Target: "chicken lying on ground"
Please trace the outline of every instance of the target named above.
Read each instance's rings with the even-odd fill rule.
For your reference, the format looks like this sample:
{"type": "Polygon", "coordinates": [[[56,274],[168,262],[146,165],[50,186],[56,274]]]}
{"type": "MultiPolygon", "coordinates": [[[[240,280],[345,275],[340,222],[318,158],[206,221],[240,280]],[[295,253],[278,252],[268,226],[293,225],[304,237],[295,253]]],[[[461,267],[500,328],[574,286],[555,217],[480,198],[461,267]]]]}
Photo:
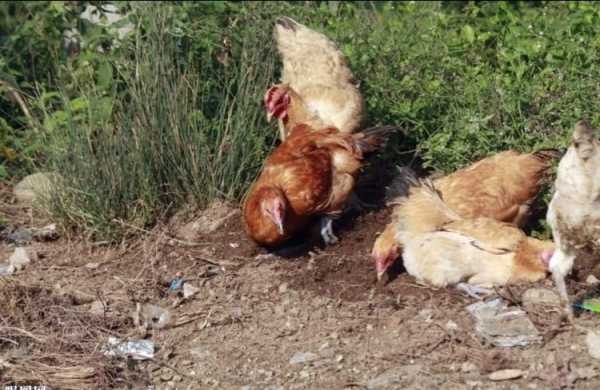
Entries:
{"type": "Polygon", "coordinates": [[[557,249],[550,261],[549,267],[563,303],[569,320],[573,323],[573,314],[566,289],[565,278],[572,270],[576,257],[584,252],[592,253],[595,257],[600,257],[600,141],[594,137],[594,132],[585,121],[581,121],[576,124],[572,137],[572,142],[566,153],[559,163],[554,193],[547,214],[547,220],[552,229],[554,239],[557,249]]]}
{"type": "MultiPolygon", "coordinates": [[[[558,157],[558,152],[553,150],[542,150],[529,154],[523,154],[510,150],[486,158],[444,177],[435,180],[434,184],[448,206],[462,218],[486,217],[522,227],[526,221],[530,207],[539,191],[552,159],[558,157]]],[[[372,251],[372,256],[375,262],[378,280],[401,254],[401,246],[396,239],[396,234],[401,228],[395,208],[391,221],[375,242],[372,251]]],[[[396,185],[390,187],[390,198],[396,196],[406,196],[408,189],[403,180],[395,180],[396,185]]],[[[429,209],[414,206],[415,224],[419,224],[421,219],[437,218],[437,215],[429,215],[429,209]]],[[[406,174],[410,169],[404,167],[400,172],[400,177],[406,174]]]]}
{"type": "Polygon", "coordinates": [[[328,37],[287,17],[282,17],[276,21],[274,35],[283,64],[282,78],[281,83],[270,88],[264,98],[269,120],[273,116],[278,117],[281,139],[283,141],[296,124],[304,123],[317,130],[327,127],[334,127],[345,133],[355,132],[362,124],[364,113],[364,101],[344,55],[328,37]]]}
{"type": "Polygon", "coordinates": [[[277,246],[304,229],[316,216],[323,216],[321,234],[326,244],[336,243],[337,239],[332,230],[332,219],[339,215],[353,189],[363,162],[364,154],[374,151],[382,145],[387,134],[396,129],[392,127],[381,127],[368,129],[354,134],[342,133],[333,128],[314,130],[305,125],[297,125],[284,142],[278,146],[268,158],[259,177],[251,189],[243,207],[243,214],[247,233],[257,243],[268,246],[277,246]]]}
{"type": "Polygon", "coordinates": [[[546,276],[547,265],[553,251],[553,243],[528,237],[514,225],[483,217],[468,219],[463,219],[447,206],[430,181],[419,181],[409,191],[409,196],[398,200],[396,215],[399,227],[395,237],[403,249],[404,265],[408,273],[421,282],[438,287],[461,284],[465,281],[477,287],[489,287],[524,282],[532,282],[542,279],[546,276]],[[418,214],[424,214],[422,219],[417,220],[418,214]]]}

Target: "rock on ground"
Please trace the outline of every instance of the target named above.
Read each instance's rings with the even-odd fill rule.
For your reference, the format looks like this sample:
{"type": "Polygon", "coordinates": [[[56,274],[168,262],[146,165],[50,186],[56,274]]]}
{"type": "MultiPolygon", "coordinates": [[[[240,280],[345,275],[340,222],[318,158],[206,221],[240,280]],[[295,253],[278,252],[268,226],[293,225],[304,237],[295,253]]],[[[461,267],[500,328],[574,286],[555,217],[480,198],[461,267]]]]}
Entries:
{"type": "Polygon", "coordinates": [[[47,194],[51,191],[52,181],[59,176],[51,173],[44,173],[40,172],[24,177],[14,188],[13,193],[18,202],[29,204],[38,199],[38,196],[47,194]]]}

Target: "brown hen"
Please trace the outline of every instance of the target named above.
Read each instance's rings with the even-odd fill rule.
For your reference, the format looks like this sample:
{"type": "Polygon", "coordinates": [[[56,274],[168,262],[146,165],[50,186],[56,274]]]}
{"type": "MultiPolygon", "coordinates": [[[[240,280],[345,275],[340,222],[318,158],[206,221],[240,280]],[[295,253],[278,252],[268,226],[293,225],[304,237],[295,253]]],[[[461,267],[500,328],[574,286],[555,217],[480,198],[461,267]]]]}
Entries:
{"type": "Polygon", "coordinates": [[[297,125],[285,141],[276,148],[268,158],[259,177],[252,187],[244,204],[243,215],[247,233],[257,243],[268,246],[275,246],[283,243],[294,235],[304,230],[315,217],[323,216],[321,234],[327,244],[335,243],[337,239],[332,230],[332,219],[339,215],[354,187],[356,179],[363,164],[364,154],[375,150],[382,145],[386,135],[394,129],[393,127],[381,127],[368,129],[354,134],[343,133],[334,128],[315,130],[306,125],[297,125]]]}

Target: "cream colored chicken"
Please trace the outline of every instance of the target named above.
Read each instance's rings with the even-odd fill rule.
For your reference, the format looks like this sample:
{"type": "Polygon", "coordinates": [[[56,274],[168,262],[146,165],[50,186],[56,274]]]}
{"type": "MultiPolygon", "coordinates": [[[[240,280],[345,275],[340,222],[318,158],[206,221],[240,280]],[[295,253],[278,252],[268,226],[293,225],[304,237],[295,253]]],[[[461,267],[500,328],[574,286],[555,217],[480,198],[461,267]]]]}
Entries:
{"type": "Polygon", "coordinates": [[[395,237],[402,247],[405,270],[420,282],[438,287],[457,285],[470,290],[470,286],[461,283],[467,281],[475,292],[479,288],[523,282],[531,282],[543,279],[546,275],[547,264],[553,252],[554,244],[549,241],[543,241],[528,237],[514,225],[483,217],[468,219],[462,219],[448,207],[431,182],[422,181],[410,189],[410,195],[399,202],[397,215],[400,228],[395,237]],[[429,219],[416,222],[414,217],[418,212],[416,204],[420,207],[427,207],[429,219]]]}
{"type": "MultiPolygon", "coordinates": [[[[485,158],[469,166],[434,181],[435,188],[439,191],[448,207],[462,218],[472,218],[485,217],[512,224],[521,228],[527,220],[530,207],[540,189],[551,161],[559,155],[556,150],[540,150],[533,153],[522,154],[512,150],[508,150],[485,158]]],[[[378,278],[380,278],[396,259],[400,256],[402,249],[395,237],[398,230],[407,230],[398,223],[397,208],[394,208],[391,221],[375,242],[372,251],[372,256],[375,262],[378,278]]],[[[421,231],[420,224],[427,225],[427,221],[439,219],[439,215],[425,206],[419,204],[421,200],[411,197],[410,206],[403,209],[404,214],[409,210],[414,214],[410,221],[412,231],[421,231]]],[[[408,184],[417,178],[409,168],[401,168],[395,181],[392,185],[390,198],[396,196],[407,196],[408,184]]]]}
{"type": "Polygon", "coordinates": [[[576,258],[584,251],[591,252],[596,256],[600,256],[600,141],[595,138],[594,132],[585,121],[581,121],[576,124],[572,137],[572,142],[566,153],[559,163],[554,193],[547,214],[547,220],[552,229],[554,241],[557,249],[551,259],[549,267],[570,321],[573,322],[573,315],[566,288],[565,279],[572,269],[576,258]]]}
{"type": "Polygon", "coordinates": [[[321,33],[313,30],[287,17],[281,17],[275,23],[274,36],[283,64],[281,83],[269,89],[264,98],[269,120],[273,115],[279,119],[280,136],[282,141],[292,129],[294,124],[304,123],[315,129],[334,127],[343,133],[356,132],[362,124],[364,113],[364,101],[345,57],[333,41],[321,33]],[[296,105],[296,110],[290,109],[296,105]]]}

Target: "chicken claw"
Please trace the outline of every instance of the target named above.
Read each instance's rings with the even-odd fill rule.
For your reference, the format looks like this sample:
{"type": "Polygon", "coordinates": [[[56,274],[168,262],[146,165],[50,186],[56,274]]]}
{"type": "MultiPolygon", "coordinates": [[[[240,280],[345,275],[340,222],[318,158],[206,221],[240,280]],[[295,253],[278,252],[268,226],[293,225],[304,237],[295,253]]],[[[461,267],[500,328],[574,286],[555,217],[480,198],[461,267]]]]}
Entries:
{"type": "Polygon", "coordinates": [[[322,238],[326,245],[332,245],[338,242],[338,238],[334,235],[332,226],[333,220],[330,216],[323,216],[320,221],[320,233],[322,238]]]}
{"type": "Polygon", "coordinates": [[[575,324],[573,310],[571,306],[569,297],[568,297],[565,280],[564,276],[559,273],[553,273],[552,276],[556,287],[559,293],[560,298],[561,302],[564,308],[564,312],[570,324],[573,325],[575,324]]]}
{"type": "Polygon", "coordinates": [[[463,291],[468,295],[476,299],[481,300],[486,296],[491,295],[494,291],[490,289],[479,286],[473,285],[466,283],[458,283],[456,286],[457,289],[463,291]]]}

